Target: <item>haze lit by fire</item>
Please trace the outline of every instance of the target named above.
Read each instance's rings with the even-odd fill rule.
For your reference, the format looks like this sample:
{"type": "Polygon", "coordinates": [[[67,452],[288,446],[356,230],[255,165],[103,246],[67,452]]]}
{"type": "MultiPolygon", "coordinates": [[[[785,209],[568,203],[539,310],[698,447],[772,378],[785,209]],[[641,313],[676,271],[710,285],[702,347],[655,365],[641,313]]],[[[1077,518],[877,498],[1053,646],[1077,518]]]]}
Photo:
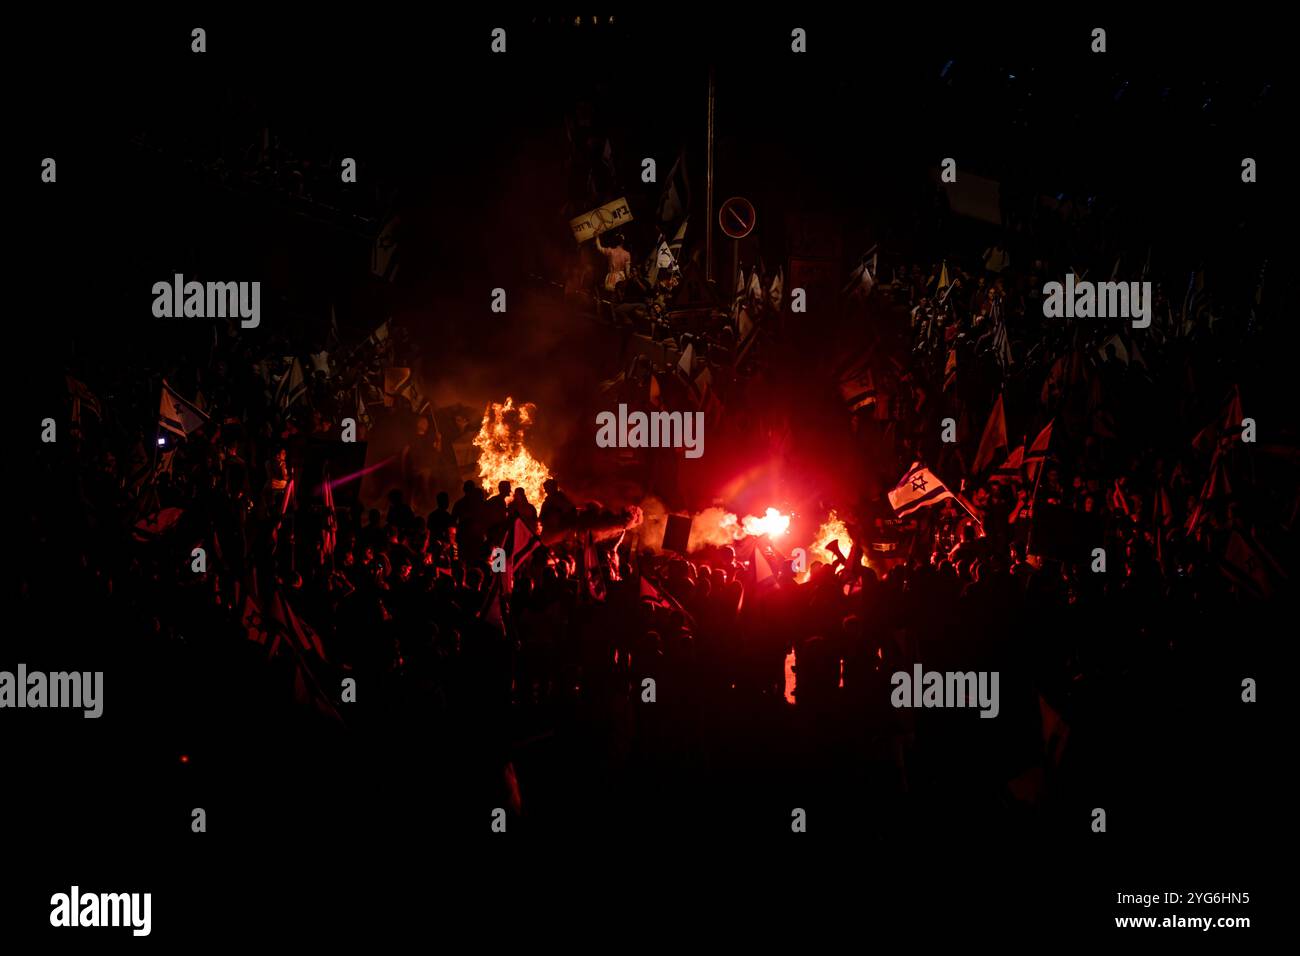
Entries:
{"type": "Polygon", "coordinates": [[[720,507],[711,507],[699,513],[693,519],[688,547],[691,552],[707,546],[729,546],[747,535],[777,537],[786,534],[790,524],[790,516],[780,512],[775,508],[767,508],[763,516],[746,515],[742,518],[720,507]]]}

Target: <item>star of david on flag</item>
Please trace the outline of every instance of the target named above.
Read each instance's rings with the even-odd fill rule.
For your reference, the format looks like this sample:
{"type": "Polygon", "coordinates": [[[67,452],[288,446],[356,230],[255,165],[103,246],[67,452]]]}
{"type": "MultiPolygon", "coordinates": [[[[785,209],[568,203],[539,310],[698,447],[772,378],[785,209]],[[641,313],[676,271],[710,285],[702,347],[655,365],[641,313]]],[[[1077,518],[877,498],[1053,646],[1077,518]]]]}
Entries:
{"type": "Polygon", "coordinates": [[[945,499],[954,497],[953,493],[927,468],[921,466],[919,462],[914,462],[912,466],[888,494],[888,498],[898,517],[903,517],[921,508],[937,504],[945,499]]]}

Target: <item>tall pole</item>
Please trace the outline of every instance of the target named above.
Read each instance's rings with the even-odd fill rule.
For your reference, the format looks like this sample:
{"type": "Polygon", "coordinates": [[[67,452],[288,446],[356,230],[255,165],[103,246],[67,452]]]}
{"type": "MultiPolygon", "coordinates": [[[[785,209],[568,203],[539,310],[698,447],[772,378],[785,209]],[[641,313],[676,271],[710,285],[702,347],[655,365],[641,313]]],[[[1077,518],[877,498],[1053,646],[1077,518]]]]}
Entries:
{"type": "Polygon", "coordinates": [[[1030,503],[1030,525],[1026,533],[1025,552],[1026,557],[1030,556],[1034,525],[1036,524],[1036,500],[1042,476],[1047,466],[1047,453],[1045,452],[1040,462],[1031,494],[1030,503]]]}
{"type": "Polygon", "coordinates": [[[714,68],[711,64],[709,69],[707,114],[708,126],[707,131],[706,214],[705,218],[706,238],[706,281],[710,284],[714,282],[713,238],[714,180],[714,141],[715,119],[715,79],[714,68]]]}
{"type": "MultiPolygon", "coordinates": [[[[152,458],[149,483],[155,486],[156,492],[158,450],[159,446],[158,439],[160,435],[161,426],[155,426],[153,441],[152,458]]],[[[143,501],[143,488],[142,486],[141,497],[143,501]]],[[[158,506],[161,507],[160,501],[158,506]]]]}

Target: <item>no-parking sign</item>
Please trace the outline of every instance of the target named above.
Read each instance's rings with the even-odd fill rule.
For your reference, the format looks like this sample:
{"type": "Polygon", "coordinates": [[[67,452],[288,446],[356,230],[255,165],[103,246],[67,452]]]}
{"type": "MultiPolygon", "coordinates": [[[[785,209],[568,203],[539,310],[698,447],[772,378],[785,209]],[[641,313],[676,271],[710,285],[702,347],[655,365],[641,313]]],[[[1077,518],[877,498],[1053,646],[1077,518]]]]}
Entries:
{"type": "Polygon", "coordinates": [[[719,209],[719,223],[724,234],[733,239],[743,239],[751,233],[756,223],[756,212],[752,203],[743,197],[734,197],[725,201],[719,209]]]}

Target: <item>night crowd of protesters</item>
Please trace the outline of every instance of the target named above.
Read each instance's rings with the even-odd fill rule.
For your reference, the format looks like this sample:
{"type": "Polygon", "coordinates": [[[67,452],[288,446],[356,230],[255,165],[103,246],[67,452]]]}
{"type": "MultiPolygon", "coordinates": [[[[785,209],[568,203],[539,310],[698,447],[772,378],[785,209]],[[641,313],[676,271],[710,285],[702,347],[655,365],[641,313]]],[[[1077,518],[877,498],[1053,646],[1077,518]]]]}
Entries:
{"type": "MultiPolygon", "coordinates": [[[[843,502],[853,543],[842,541],[846,562],[815,553],[806,579],[770,552],[772,579],[759,578],[752,540],[690,556],[656,551],[632,532],[585,541],[582,502],[573,502],[553,480],[541,502],[506,483],[487,492],[474,481],[439,490],[433,510],[413,510],[409,496],[394,490],[381,508],[363,508],[347,486],[336,491],[337,513],[325,511],[320,475],[305,468],[312,440],[331,440],[342,393],[312,375],[300,404],[284,411],[271,368],[220,355],[202,380],[173,369],[174,381],[203,392],[212,421],[183,438],[169,433],[155,455],[147,427],[122,442],[82,406],[73,441],[44,463],[54,509],[36,509],[28,525],[36,541],[75,534],[69,574],[133,632],[213,648],[243,642],[252,668],[267,657],[259,632],[294,640],[292,617],[317,632],[322,653],[305,660],[318,691],[297,689],[297,705],[355,725],[411,718],[448,731],[472,715],[494,735],[504,761],[528,764],[519,739],[554,731],[598,766],[635,780],[666,771],[695,774],[775,764],[800,767],[893,799],[913,792],[967,794],[995,805],[1007,791],[1032,804],[1060,762],[1058,721],[1083,720],[1106,694],[1164,668],[1178,654],[1213,653],[1202,646],[1246,602],[1270,595],[1284,574],[1263,540],[1294,519],[1293,459],[1241,441],[1232,409],[1252,412],[1246,349],[1255,333],[1250,317],[1219,314],[1194,286],[1183,304],[1157,297],[1151,334],[1045,323],[1037,297],[1051,271],[1041,262],[1023,270],[995,245],[974,265],[897,266],[875,277],[876,292],[915,309],[903,348],[874,345],[875,402],[853,413],[858,429],[875,429],[892,443],[896,475],[921,459],[963,496],[897,524],[883,503],[843,502]],[[997,729],[890,706],[890,675],[920,662],[929,670],[1000,670],[1002,704],[997,729]],[[1034,510],[1047,505],[1096,517],[1107,559],[1104,574],[1079,561],[1033,554],[1034,510]],[[507,539],[516,521],[547,538],[518,569],[501,620],[493,615],[491,549],[507,539]],[[995,395],[1004,395],[1007,442],[977,470],[971,459],[995,395]],[[1041,472],[991,473],[1051,425],[1041,472]],[[1266,570],[1225,573],[1223,562],[1235,531],[1266,570]],[[334,688],[354,675],[373,703],[354,721],[334,688]],[[961,420],[961,441],[945,449],[934,422],[948,412],[961,420]],[[1007,328],[1005,352],[989,336],[997,321],[1007,328]],[[206,571],[192,569],[195,546],[206,548],[206,571]],[[646,677],[657,686],[654,706],[644,704],[646,677]],[[890,550],[871,548],[888,524],[890,550]]],[[[516,811],[547,799],[522,772],[516,783],[516,811]]]]}

